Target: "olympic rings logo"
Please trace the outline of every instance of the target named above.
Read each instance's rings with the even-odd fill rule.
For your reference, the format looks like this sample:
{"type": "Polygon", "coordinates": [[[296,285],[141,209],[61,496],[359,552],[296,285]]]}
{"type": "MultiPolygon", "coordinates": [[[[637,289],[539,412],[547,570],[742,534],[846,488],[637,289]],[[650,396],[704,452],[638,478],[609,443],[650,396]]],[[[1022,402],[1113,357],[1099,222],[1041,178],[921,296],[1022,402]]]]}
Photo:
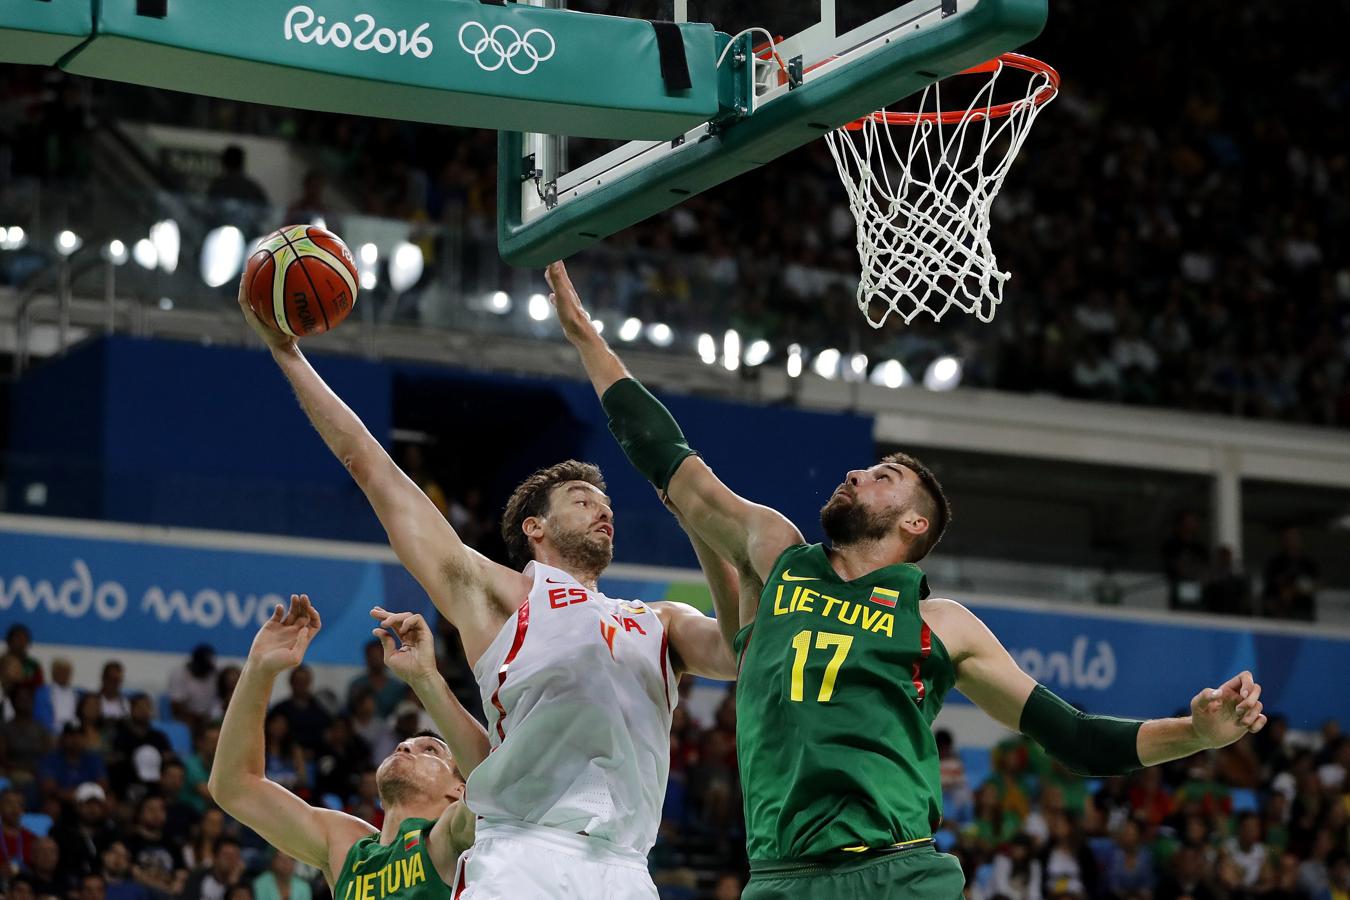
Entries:
{"type": "Polygon", "coordinates": [[[487,72],[495,71],[505,65],[517,74],[524,75],[532,73],[540,63],[549,59],[554,55],[556,48],[554,38],[541,28],[531,28],[522,35],[509,25],[501,24],[489,30],[479,22],[470,21],[463,24],[459,31],[459,42],[463,50],[473,56],[480,68],[487,72]],[[480,34],[470,42],[465,36],[472,29],[477,29],[480,34]],[[525,57],[523,62],[517,62],[518,57],[525,57]]]}

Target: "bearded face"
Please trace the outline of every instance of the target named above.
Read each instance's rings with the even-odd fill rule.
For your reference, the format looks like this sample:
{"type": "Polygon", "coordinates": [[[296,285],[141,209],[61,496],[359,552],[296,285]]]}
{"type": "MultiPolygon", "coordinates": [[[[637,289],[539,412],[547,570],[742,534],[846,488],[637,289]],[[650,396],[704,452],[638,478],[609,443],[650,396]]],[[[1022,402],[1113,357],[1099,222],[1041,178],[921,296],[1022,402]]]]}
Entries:
{"type": "Polygon", "coordinates": [[[613,561],[613,544],[610,536],[602,531],[572,526],[551,517],[545,525],[549,539],[568,569],[581,572],[602,573],[613,561]]]}
{"type": "Polygon", "coordinates": [[[893,533],[903,513],[899,507],[891,506],[878,510],[869,509],[858,500],[852,488],[846,485],[836,492],[821,510],[820,517],[822,528],[832,546],[847,546],[878,541],[893,533]]]}

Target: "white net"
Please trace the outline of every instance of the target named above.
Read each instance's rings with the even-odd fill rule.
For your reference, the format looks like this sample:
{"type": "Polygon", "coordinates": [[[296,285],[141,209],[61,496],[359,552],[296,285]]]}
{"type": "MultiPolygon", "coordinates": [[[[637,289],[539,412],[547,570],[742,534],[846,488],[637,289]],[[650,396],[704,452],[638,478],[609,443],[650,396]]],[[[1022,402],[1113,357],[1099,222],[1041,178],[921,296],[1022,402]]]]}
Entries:
{"type": "Polygon", "coordinates": [[[1006,56],[990,67],[988,80],[964,109],[943,111],[940,82],[925,88],[916,113],[898,114],[879,113],[850,128],[841,128],[826,137],[848,195],[856,226],[861,269],[856,301],[870,324],[877,329],[893,314],[907,323],[923,312],[939,320],[952,306],[991,322],[1011,273],[1000,270],[989,238],[991,206],[1039,111],[1057,92],[1057,78],[1047,66],[1033,69],[1005,62],[1006,56]],[[1021,99],[995,106],[995,90],[1000,74],[1011,67],[1030,73],[1028,89],[1021,99]]]}

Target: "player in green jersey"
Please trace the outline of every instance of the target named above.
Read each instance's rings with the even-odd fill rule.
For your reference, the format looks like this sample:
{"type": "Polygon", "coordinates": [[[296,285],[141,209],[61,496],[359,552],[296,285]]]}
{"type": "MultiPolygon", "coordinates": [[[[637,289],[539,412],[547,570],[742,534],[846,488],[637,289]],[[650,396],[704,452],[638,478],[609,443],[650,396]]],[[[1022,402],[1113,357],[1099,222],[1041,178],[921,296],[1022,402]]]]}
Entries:
{"type": "Polygon", "coordinates": [[[223,810],[259,834],[275,848],[322,870],[337,900],[449,900],[459,854],[473,842],[474,818],[462,802],[465,774],[456,765],[470,769],[488,753],[487,733],[456,700],[436,673],[432,636],[421,616],[371,611],[383,627],[378,630],[390,669],[414,688],[435,723],[444,729],[458,752],[453,758],[448,743],[429,731],[404,741],[380,765],[375,775],[385,815],[382,829],[342,812],[314,807],[264,776],[264,721],[273,681],[282,671],[300,665],[308,645],[322,624],[308,597],[292,595],[288,610],[278,607],[256,636],[225,715],[209,782],[210,792],[223,810]],[[390,630],[399,637],[403,647],[396,647],[390,630]]]}
{"type": "Polygon", "coordinates": [[[962,872],[955,858],[935,852],[932,835],[942,814],[938,756],[930,724],[953,685],[1000,723],[1033,738],[1074,771],[1091,775],[1119,774],[1232,743],[1264,726],[1259,686],[1248,671],[1193,697],[1190,716],[1143,722],[1082,714],[1024,673],[985,624],[958,602],[931,597],[918,563],[937,543],[951,517],[949,503],[933,473],[914,457],[896,453],[867,468],[849,471],[820,513],[829,546],[806,545],[797,527],[773,509],[746,501],[727,488],[689,446],[669,412],[636,382],[591,323],[560,262],[546,272],[563,332],[577,350],[625,454],[680,513],[684,522],[740,574],[739,603],[718,603],[717,618],[736,623],[733,647],[738,655],[737,740],[752,875],[746,899],[911,897],[956,900],[963,892],[962,872]]]}

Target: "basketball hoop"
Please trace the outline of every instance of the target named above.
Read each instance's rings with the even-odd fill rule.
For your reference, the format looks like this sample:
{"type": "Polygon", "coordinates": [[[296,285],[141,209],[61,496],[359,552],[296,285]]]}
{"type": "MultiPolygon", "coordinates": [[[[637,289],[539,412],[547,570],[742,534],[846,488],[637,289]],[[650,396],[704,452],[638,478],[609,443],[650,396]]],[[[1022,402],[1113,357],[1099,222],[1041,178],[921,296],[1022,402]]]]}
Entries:
{"type": "Polygon", "coordinates": [[[826,135],[827,140],[847,192],[856,223],[861,272],[857,300],[870,325],[878,329],[892,313],[907,323],[924,311],[937,320],[953,305],[987,323],[992,320],[1010,274],[999,270],[989,239],[991,206],[1040,109],[1057,95],[1061,79],[1052,66],[1027,56],[1009,52],[958,74],[965,76],[988,74],[988,79],[967,106],[943,110],[940,82],[923,89],[917,112],[876,112],[826,135]],[[1000,76],[1010,68],[1029,74],[1027,89],[1020,99],[994,104],[994,90],[1000,76]],[[885,303],[874,318],[873,303],[885,303]]]}

